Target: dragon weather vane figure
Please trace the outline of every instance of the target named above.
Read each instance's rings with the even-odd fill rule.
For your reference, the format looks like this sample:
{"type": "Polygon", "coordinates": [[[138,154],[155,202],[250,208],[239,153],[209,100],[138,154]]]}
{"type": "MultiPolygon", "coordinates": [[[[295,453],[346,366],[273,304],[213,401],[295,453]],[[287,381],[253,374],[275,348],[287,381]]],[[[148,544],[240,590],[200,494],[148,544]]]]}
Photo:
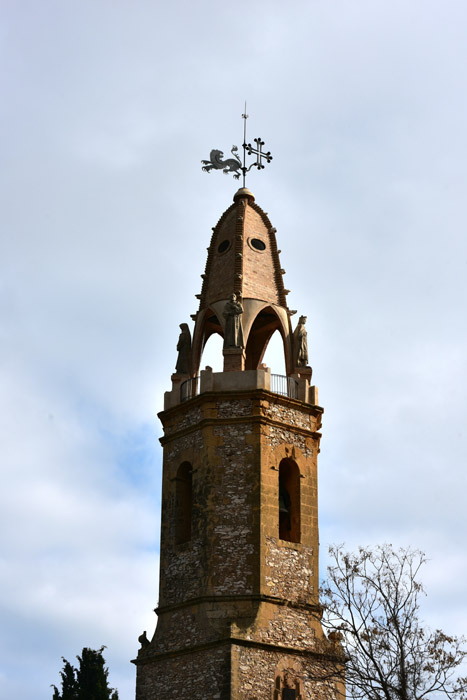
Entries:
{"type": "Polygon", "coordinates": [[[224,160],[224,152],[216,149],[211,150],[210,156],[210,160],[202,160],[202,170],[206,172],[213,170],[222,170],[225,174],[232,173],[235,179],[239,179],[241,173],[243,176],[243,187],[245,187],[245,181],[246,175],[253,166],[262,171],[265,167],[263,161],[270,163],[272,159],[270,152],[263,152],[264,141],[260,138],[254,138],[255,147],[250,143],[246,144],[246,121],[248,117],[246,113],[246,102],[245,105],[245,111],[242,115],[244,122],[243,162],[243,164],[238,154],[238,147],[234,145],[231,150],[231,154],[235,157],[224,160]],[[246,164],[246,155],[256,155],[256,160],[247,167],[246,164]]]}

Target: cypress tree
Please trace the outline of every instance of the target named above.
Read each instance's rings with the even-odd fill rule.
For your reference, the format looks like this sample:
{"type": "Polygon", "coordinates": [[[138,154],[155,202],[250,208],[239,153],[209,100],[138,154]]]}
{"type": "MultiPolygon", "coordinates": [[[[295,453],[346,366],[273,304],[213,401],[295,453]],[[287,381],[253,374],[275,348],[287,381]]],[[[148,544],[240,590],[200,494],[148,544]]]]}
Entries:
{"type": "Polygon", "coordinates": [[[118,700],[118,692],[108,686],[108,670],[105,666],[103,655],[104,645],[98,650],[93,650],[89,648],[83,648],[81,656],[77,656],[79,667],[75,668],[63,657],[64,667],[60,673],[62,684],[61,694],[55,685],[52,700],[118,700]]]}

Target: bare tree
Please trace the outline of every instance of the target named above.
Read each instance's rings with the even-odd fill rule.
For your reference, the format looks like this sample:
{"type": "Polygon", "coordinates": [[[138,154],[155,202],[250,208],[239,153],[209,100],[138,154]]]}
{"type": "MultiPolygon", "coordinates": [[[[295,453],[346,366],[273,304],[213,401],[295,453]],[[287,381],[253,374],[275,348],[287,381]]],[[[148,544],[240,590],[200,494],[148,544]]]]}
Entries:
{"type": "Polygon", "coordinates": [[[332,561],[328,569],[328,579],[321,589],[321,601],[323,608],[322,624],[328,632],[328,638],[342,652],[346,665],[338,664],[328,668],[327,677],[344,678],[348,695],[356,700],[422,700],[430,695],[445,695],[451,700],[464,700],[467,696],[467,678],[461,676],[461,665],[466,661],[465,638],[450,636],[439,630],[431,631],[419,621],[419,597],[425,592],[418,578],[420,569],[427,560],[422,552],[410,550],[394,550],[389,544],[371,549],[360,548],[357,553],[346,553],[341,546],[329,548],[332,561]]]}

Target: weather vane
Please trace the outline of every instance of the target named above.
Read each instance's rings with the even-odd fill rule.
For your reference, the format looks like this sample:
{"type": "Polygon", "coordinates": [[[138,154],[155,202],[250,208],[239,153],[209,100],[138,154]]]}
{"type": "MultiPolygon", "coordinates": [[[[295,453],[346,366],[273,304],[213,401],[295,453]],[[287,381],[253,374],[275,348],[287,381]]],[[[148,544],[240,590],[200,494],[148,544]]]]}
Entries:
{"type": "Polygon", "coordinates": [[[233,173],[234,179],[239,179],[242,172],[243,176],[243,187],[245,187],[245,181],[246,175],[253,166],[262,171],[265,167],[263,161],[270,163],[272,159],[270,152],[263,152],[264,141],[260,138],[254,138],[255,146],[250,143],[246,144],[246,121],[248,117],[246,110],[246,101],[245,104],[245,112],[241,115],[244,120],[243,164],[238,154],[238,147],[234,145],[231,150],[231,154],[235,157],[224,160],[224,152],[216,149],[211,150],[210,156],[210,160],[202,160],[202,170],[209,173],[212,169],[223,170],[224,174],[233,173]],[[246,163],[246,155],[256,155],[256,161],[252,162],[247,168],[246,163]]]}

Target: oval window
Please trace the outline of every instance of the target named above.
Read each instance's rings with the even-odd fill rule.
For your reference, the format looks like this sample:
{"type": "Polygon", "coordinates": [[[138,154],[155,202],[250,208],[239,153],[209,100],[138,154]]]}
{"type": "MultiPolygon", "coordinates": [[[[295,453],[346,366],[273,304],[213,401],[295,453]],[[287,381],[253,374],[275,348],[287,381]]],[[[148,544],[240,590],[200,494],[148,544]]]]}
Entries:
{"type": "Polygon", "coordinates": [[[230,241],[228,240],[224,240],[219,244],[218,249],[217,248],[219,254],[226,252],[230,246],[230,241]]]}
{"type": "Polygon", "coordinates": [[[266,248],[266,244],[261,240],[257,238],[253,238],[252,240],[251,238],[251,246],[257,250],[260,251],[264,251],[266,248]]]}

